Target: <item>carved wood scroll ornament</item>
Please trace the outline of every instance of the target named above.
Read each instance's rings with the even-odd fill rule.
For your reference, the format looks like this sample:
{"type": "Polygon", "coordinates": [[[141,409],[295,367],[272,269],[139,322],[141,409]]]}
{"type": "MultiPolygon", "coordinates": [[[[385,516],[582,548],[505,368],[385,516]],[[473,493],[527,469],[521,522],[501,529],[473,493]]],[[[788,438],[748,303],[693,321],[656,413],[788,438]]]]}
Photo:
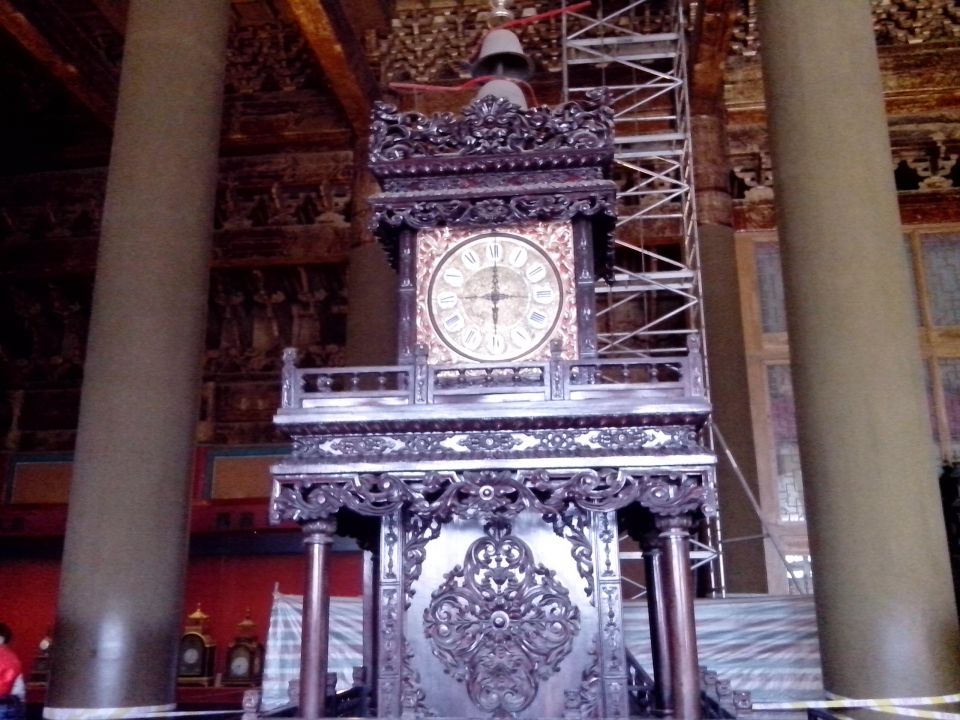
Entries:
{"type": "Polygon", "coordinates": [[[435,517],[444,521],[454,516],[509,519],[528,508],[550,518],[572,505],[586,511],[604,512],[618,509],[637,502],[657,516],[678,516],[698,512],[709,515],[715,512],[716,501],[712,489],[703,483],[701,472],[654,472],[649,474],[611,468],[552,472],[546,470],[379,473],[351,473],[317,476],[309,475],[275,479],[271,518],[274,523],[290,520],[302,523],[334,514],[343,508],[368,516],[383,516],[405,506],[414,514],[435,517]]]}
{"type": "Polygon", "coordinates": [[[601,89],[587,92],[585,101],[567,103],[555,108],[542,106],[524,110],[505,99],[488,95],[474,101],[463,110],[462,118],[449,112],[428,116],[415,112],[399,112],[395,106],[383,102],[376,103],[372,115],[370,157],[372,163],[391,162],[413,158],[459,155],[518,153],[537,151],[602,148],[611,145],[613,137],[613,111],[605,102],[606,97],[601,89]]]}

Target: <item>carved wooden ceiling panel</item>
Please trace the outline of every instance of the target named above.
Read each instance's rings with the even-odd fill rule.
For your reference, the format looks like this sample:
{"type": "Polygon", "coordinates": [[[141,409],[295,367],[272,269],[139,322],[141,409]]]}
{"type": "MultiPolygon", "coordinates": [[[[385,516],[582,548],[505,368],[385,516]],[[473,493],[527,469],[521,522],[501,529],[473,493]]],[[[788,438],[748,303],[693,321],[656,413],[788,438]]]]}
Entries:
{"type": "MultiPolygon", "coordinates": [[[[960,39],[960,3],[956,0],[871,0],[878,46],[899,45],[915,45],[920,43],[956,40],[960,39]]],[[[759,0],[736,0],[737,8],[730,51],[733,55],[755,56],[760,46],[756,10],[759,0]]]]}

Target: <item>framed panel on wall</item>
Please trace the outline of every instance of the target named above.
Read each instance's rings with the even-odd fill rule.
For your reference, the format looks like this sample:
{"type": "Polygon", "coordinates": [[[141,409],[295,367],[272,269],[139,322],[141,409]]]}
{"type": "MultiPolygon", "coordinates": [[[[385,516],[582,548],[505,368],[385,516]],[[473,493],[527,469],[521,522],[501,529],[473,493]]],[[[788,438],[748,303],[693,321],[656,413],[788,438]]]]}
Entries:
{"type": "MultiPolygon", "coordinates": [[[[760,500],[766,531],[775,538],[787,563],[768,547],[767,557],[768,581],[772,592],[810,591],[809,550],[806,538],[802,483],[790,371],[790,356],[779,245],[774,231],[738,232],[737,237],[737,257],[748,364],[748,375],[760,484],[760,500]]],[[[910,257],[920,348],[924,362],[932,431],[931,450],[941,462],[960,461],[960,225],[911,226],[904,229],[905,249],[910,257]]]]}

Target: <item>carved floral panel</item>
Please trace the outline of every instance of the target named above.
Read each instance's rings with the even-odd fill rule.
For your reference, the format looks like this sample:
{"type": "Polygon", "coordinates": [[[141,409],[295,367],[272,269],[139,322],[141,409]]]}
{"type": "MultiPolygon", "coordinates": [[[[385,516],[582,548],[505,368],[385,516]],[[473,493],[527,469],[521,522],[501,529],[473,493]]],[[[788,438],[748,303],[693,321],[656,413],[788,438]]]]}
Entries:
{"type": "Polygon", "coordinates": [[[560,717],[563,713],[564,689],[578,686],[594,659],[590,654],[598,621],[572,550],[572,540],[562,537],[535,513],[522,513],[508,524],[495,527],[478,518],[455,519],[445,524],[438,540],[425,543],[422,562],[404,569],[417,573],[417,579],[410,584],[409,607],[404,620],[406,643],[420,677],[406,676],[403,703],[417,717],[425,713],[416,707],[422,692],[423,706],[438,716],[523,717],[560,717]]]}
{"type": "Polygon", "coordinates": [[[569,655],[573,640],[580,631],[580,613],[566,589],[556,580],[552,571],[536,560],[530,546],[503,527],[488,528],[488,535],[475,540],[468,549],[463,564],[453,568],[432,595],[423,617],[423,629],[433,654],[439,659],[446,673],[465,685],[469,698],[479,710],[497,717],[510,716],[527,708],[536,698],[541,682],[559,671],[559,664],[569,655]]]}

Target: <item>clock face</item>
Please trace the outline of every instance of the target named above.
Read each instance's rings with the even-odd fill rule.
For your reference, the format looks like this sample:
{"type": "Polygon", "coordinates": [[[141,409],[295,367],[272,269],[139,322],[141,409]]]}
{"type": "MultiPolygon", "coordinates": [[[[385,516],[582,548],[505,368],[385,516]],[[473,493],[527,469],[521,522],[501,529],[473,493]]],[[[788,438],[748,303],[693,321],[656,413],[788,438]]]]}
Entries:
{"type": "Polygon", "coordinates": [[[511,361],[530,354],[549,338],[559,319],[563,305],[563,293],[557,268],[541,248],[520,236],[501,232],[491,232],[472,237],[453,247],[441,257],[431,277],[427,297],[430,320],[439,338],[453,351],[466,358],[478,361],[511,361]]]}
{"type": "Polygon", "coordinates": [[[246,676],[249,670],[250,664],[249,656],[245,653],[238,653],[232,658],[229,670],[232,677],[242,677],[246,676]]]}
{"type": "Polygon", "coordinates": [[[181,638],[179,661],[178,675],[187,677],[194,676],[199,676],[203,673],[204,655],[204,642],[202,637],[194,633],[188,633],[181,638]]]}

